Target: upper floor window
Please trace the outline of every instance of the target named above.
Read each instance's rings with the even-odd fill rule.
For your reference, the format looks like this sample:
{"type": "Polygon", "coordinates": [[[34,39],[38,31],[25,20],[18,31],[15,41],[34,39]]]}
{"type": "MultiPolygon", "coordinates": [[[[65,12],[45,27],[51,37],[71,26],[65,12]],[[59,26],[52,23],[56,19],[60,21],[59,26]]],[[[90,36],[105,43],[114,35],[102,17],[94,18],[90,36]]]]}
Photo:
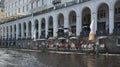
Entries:
{"type": "Polygon", "coordinates": [[[33,3],[31,3],[31,9],[33,9],[33,3]]]}
{"type": "Polygon", "coordinates": [[[5,10],[7,10],[7,6],[6,5],[5,10]]]}
{"type": "Polygon", "coordinates": [[[23,3],[25,3],[25,0],[23,0],[23,3]]]}
{"type": "Polygon", "coordinates": [[[37,0],[36,3],[36,7],[40,6],[39,5],[39,0],[37,0]]]}
{"type": "Polygon", "coordinates": [[[115,14],[120,14],[120,7],[116,7],[115,10],[115,14]]]}
{"type": "Polygon", "coordinates": [[[12,3],[12,7],[11,8],[15,7],[14,6],[14,3],[12,3]]]}
{"type": "Polygon", "coordinates": [[[76,16],[72,16],[72,22],[76,22],[76,16]]]}
{"type": "Polygon", "coordinates": [[[98,19],[103,18],[107,17],[106,16],[105,10],[99,10],[98,13],[98,19]]]}
{"type": "Polygon", "coordinates": [[[17,2],[15,2],[15,6],[17,6],[17,2]]]}
{"type": "Polygon", "coordinates": [[[8,11],[10,9],[10,5],[8,5],[8,11]]]}
{"type": "Polygon", "coordinates": [[[20,4],[20,0],[18,2],[19,6],[20,4]]]}
{"type": "Polygon", "coordinates": [[[44,5],[44,0],[42,0],[42,5],[44,5]]]}

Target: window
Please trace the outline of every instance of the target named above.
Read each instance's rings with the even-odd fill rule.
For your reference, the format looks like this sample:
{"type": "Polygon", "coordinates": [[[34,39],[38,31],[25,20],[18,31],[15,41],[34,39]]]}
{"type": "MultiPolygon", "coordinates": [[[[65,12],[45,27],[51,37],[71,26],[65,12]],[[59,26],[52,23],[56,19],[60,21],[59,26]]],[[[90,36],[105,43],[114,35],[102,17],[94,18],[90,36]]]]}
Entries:
{"type": "Polygon", "coordinates": [[[120,6],[118,9],[118,13],[120,14],[120,6]]]}
{"type": "Polygon", "coordinates": [[[105,10],[99,10],[98,13],[98,19],[103,18],[105,18],[106,17],[105,10]]]}
{"type": "Polygon", "coordinates": [[[9,4],[11,10],[12,6],[10,3],[10,6],[9,4]]]}
{"type": "Polygon", "coordinates": [[[22,0],[20,0],[20,4],[22,4],[22,0]]]}
{"type": "Polygon", "coordinates": [[[6,5],[5,10],[7,10],[7,6],[6,5]]]}
{"type": "Polygon", "coordinates": [[[17,2],[15,2],[15,6],[17,6],[17,2]]]}
{"type": "Polygon", "coordinates": [[[31,3],[31,9],[33,9],[33,3],[31,3]]]}
{"type": "Polygon", "coordinates": [[[76,22],[76,16],[72,16],[72,22],[76,22]]]}
{"type": "Polygon", "coordinates": [[[19,0],[19,4],[20,6],[20,1],[22,0],[19,0]]]}
{"type": "Polygon", "coordinates": [[[8,11],[10,8],[10,4],[8,7],[8,11]]]}
{"type": "Polygon", "coordinates": [[[115,8],[115,14],[117,14],[117,8],[115,8]]]}
{"type": "Polygon", "coordinates": [[[25,7],[23,5],[23,12],[25,12],[25,7]]]}
{"type": "Polygon", "coordinates": [[[42,0],[42,5],[44,5],[44,0],[42,0]]]}
{"type": "Polygon", "coordinates": [[[23,0],[23,3],[25,3],[25,0],[23,0]]]}
{"type": "Polygon", "coordinates": [[[37,0],[36,2],[36,6],[37,8],[39,4],[39,0],[37,0]]]}
{"type": "Polygon", "coordinates": [[[30,10],[29,9],[28,5],[26,5],[26,11],[30,10]]]}
{"type": "Polygon", "coordinates": [[[20,13],[20,8],[18,8],[18,13],[20,13]]]}
{"type": "Polygon", "coordinates": [[[6,18],[8,16],[6,12],[6,18]]]}
{"type": "Polygon", "coordinates": [[[115,14],[120,14],[120,7],[116,7],[115,10],[115,14]]]}
{"type": "Polygon", "coordinates": [[[117,41],[117,46],[120,46],[120,38],[118,38],[117,41]]]}

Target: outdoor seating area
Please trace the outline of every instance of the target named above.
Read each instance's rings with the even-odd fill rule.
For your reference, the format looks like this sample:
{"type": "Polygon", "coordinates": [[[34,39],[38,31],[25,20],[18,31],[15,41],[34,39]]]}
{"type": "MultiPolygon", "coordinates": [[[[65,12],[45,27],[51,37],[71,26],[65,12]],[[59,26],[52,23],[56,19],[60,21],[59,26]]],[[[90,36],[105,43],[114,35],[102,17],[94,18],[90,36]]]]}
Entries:
{"type": "MultiPolygon", "coordinates": [[[[96,48],[95,50],[96,46],[96,44],[92,42],[79,41],[75,39],[67,41],[66,39],[62,39],[58,40],[47,40],[46,45],[46,49],[49,51],[57,51],[55,50],[60,51],[73,51],[86,52],[95,52],[96,48]]],[[[99,52],[101,52],[105,51],[105,45],[104,44],[100,44],[98,47],[99,52]]]]}

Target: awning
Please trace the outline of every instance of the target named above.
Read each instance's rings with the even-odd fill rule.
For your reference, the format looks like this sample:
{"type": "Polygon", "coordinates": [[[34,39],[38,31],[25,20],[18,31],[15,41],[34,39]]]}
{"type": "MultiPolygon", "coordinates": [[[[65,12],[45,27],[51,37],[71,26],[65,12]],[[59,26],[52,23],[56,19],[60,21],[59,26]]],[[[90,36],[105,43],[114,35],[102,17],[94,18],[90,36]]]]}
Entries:
{"type": "Polygon", "coordinates": [[[57,39],[66,39],[64,37],[60,37],[57,39]]]}
{"type": "Polygon", "coordinates": [[[106,36],[102,36],[98,37],[98,39],[100,39],[109,38],[106,36]]]}
{"type": "Polygon", "coordinates": [[[70,37],[70,39],[78,39],[78,37],[70,37]]]}

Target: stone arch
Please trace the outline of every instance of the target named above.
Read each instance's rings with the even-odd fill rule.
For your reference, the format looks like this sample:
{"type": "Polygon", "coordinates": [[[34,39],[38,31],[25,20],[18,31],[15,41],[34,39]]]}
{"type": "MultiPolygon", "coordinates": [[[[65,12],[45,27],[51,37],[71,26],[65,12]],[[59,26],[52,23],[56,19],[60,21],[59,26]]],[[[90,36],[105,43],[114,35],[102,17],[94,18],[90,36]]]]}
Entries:
{"type": "Polygon", "coordinates": [[[106,3],[100,3],[97,9],[97,34],[105,34],[109,32],[109,5],[106,3]]]}
{"type": "Polygon", "coordinates": [[[26,38],[26,21],[25,23],[24,21],[23,26],[24,38],[26,38]]]}
{"type": "Polygon", "coordinates": [[[36,18],[35,22],[35,26],[34,24],[36,30],[38,30],[39,26],[39,22],[36,18]]]}
{"type": "Polygon", "coordinates": [[[76,13],[73,9],[71,12],[70,10],[69,17],[69,27],[73,35],[74,34],[75,36],[76,32],[76,19],[77,21],[76,13]]]}
{"type": "Polygon", "coordinates": [[[46,23],[45,18],[42,18],[41,23],[41,37],[39,38],[45,38],[45,21],[46,23]]]}
{"type": "Polygon", "coordinates": [[[31,38],[32,28],[32,22],[30,20],[28,23],[28,38],[31,38]]]}
{"type": "Polygon", "coordinates": [[[9,31],[8,25],[6,28],[7,32],[7,40],[8,38],[9,34],[8,30],[9,31]]]}
{"type": "MultiPolygon", "coordinates": [[[[3,27],[3,33],[5,33],[5,27],[3,27]]],[[[5,38],[5,34],[3,34],[3,40],[5,38]]]]}
{"type": "Polygon", "coordinates": [[[64,15],[61,13],[59,13],[58,16],[58,27],[62,27],[63,29],[64,25],[64,15]]]}
{"type": "Polygon", "coordinates": [[[120,0],[117,0],[114,5],[114,33],[115,31],[117,35],[118,34],[120,33],[120,15],[119,17],[120,13],[120,0]]]}
{"type": "Polygon", "coordinates": [[[18,24],[19,27],[17,28],[19,28],[18,37],[19,38],[21,38],[21,23],[18,24]]]}
{"type": "Polygon", "coordinates": [[[53,37],[53,17],[51,16],[49,17],[48,30],[48,35],[49,37],[53,37]]]}
{"type": "Polygon", "coordinates": [[[10,38],[12,38],[12,25],[10,25],[10,38]]]}
{"type": "Polygon", "coordinates": [[[35,34],[37,40],[39,38],[38,34],[39,36],[38,32],[39,28],[39,22],[36,18],[35,22],[35,26],[34,24],[35,28],[34,26],[35,30],[35,34]]]}
{"type": "Polygon", "coordinates": [[[84,7],[82,11],[82,34],[86,35],[87,37],[90,31],[91,18],[91,9],[88,7],[84,7]]]}
{"type": "Polygon", "coordinates": [[[82,10],[82,26],[89,26],[91,21],[91,12],[90,8],[86,7],[82,10]]]}
{"type": "Polygon", "coordinates": [[[16,40],[16,24],[14,24],[14,34],[16,40]]]}
{"type": "Polygon", "coordinates": [[[41,28],[44,29],[45,29],[45,18],[42,18],[41,23],[41,28]]]}
{"type": "Polygon", "coordinates": [[[98,12],[99,7],[103,5],[107,5],[109,9],[110,4],[109,6],[108,2],[104,1],[106,2],[101,2],[96,5],[96,9],[98,12]]]}

